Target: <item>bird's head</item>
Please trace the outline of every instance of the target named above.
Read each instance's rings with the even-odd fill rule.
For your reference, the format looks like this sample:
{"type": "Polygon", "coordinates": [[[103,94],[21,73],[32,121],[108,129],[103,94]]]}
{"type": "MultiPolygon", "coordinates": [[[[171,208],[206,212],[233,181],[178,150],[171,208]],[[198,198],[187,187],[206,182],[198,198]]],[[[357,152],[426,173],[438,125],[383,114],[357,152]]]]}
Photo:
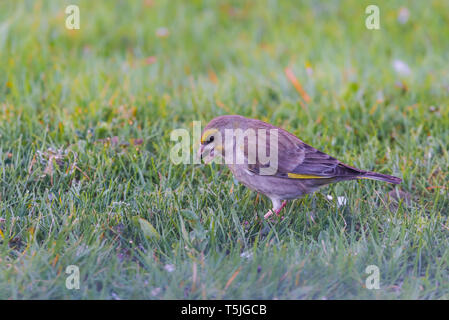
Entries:
{"type": "Polygon", "coordinates": [[[234,115],[228,115],[226,116],[222,116],[215,118],[208,123],[204,129],[201,136],[201,143],[198,152],[200,159],[206,163],[213,161],[216,157],[224,157],[226,149],[229,148],[234,147],[233,141],[229,141],[227,145],[225,138],[225,129],[232,129],[241,128],[246,124],[244,123],[245,117],[234,115]]]}

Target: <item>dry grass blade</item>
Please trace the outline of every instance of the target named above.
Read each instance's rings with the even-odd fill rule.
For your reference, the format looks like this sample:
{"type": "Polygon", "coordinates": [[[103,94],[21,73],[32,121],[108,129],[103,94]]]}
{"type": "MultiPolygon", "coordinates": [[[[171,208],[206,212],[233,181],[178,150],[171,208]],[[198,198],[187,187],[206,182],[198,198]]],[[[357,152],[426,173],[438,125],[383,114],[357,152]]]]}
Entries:
{"type": "MultiPolygon", "coordinates": [[[[302,98],[306,103],[309,103],[311,100],[310,96],[307,94],[300,83],[297,79],[293,72],[290,68],[286,67],[285,70],[284,69],[286,75],[289,80],[293,85],[302,98]]],[[[300,105],[304,108],[306,107],[302,104],[300,105]]]]}
{"type": "Polygon", "coordinates": [[[226,284],[224,290],[226,291],[228,288],[232,283],[241,270],[241,267],[239,267],[229,279],[226,284]]]}

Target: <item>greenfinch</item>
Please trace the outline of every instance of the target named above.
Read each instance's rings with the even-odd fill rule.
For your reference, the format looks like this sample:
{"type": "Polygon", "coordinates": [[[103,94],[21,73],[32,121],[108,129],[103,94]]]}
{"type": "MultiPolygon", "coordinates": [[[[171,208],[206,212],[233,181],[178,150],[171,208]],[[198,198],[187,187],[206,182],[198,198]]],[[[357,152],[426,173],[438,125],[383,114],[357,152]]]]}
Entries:
{"type": "Polygon", "coordinates": [[[210,121],[204,129],[201,136],[201,142],[198,152],[201,159],[206,163],[214,160],[223,161],[230,169],[236,180],[249,188],[270,198],[273,206],[263,217],[268,218],[274,213],[278,214],[286,204],[288,199],[295,199],[314,192],[326,185],[337,182],[358,179],[368,179],[384,181],[390,183],[397,184],[401,183],[401,179],[397,177],[359,169],[343,163],[331,156],[308,145],[292,134],[282,129],[265,122],[236,115],[218,116],[210,121]]]}

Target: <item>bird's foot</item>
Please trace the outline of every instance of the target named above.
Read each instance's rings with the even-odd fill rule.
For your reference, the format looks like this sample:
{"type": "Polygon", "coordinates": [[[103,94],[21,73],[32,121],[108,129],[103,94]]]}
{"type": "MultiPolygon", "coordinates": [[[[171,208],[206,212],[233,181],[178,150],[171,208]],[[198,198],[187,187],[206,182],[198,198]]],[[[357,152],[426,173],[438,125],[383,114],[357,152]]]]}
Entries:
{"type": "Polygon", "coordinates": [[[265,219],[268,219],[272,214],[273,216],[273,211],[271,210],[269,210],[264,216],[265,219]]]}
{"type": "Polygon", "coordinates": [[[265,219],[267,219],[275,213],[277,215],[279,215],[280,211],[286,206],[287,202],[286,200],[284,201],[283,201],[280,207],[276,211],[275,209],[271,210],[268,211],[264,216],[265,219]],[[272,211],[274,210],[274,212],[272,211]]]}

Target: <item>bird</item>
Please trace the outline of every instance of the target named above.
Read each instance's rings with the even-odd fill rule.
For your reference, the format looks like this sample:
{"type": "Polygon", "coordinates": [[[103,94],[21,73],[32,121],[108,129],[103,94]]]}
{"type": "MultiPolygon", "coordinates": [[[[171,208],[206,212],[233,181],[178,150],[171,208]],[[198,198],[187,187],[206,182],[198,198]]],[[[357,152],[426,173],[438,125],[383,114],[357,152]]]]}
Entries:
{"type": "Polygon", "coordinates": [[[363,179],[377,180],[399,185],[403,179],[397,177],[356,168],[343,163],[335,158],[305,143],[293,134],[281,128],[260,120],[247,118],[239,115],[223,115],[212,119],[206,126],[201,134],[201,139],[198,150],[198,156],[205,164],[215,161],[226,164],[236,180],[250,189],[267,196],[272,201],[272,208],[263,217],[267,219],[274,214],[278,215],[286,205],[288,200],[296,199],[312,193],[329,184],[343,181],[363,179]]]}

